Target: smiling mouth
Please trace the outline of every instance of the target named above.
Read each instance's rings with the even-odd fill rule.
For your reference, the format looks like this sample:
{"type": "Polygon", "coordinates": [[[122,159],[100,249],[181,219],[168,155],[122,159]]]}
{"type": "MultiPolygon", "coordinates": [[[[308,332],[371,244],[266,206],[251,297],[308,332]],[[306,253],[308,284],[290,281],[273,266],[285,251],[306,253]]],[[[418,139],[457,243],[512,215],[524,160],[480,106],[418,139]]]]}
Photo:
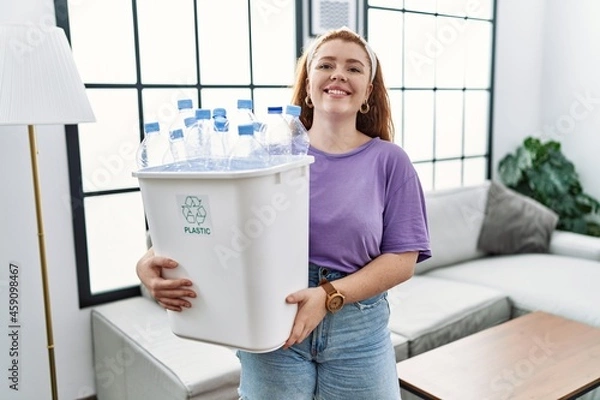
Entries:
{"type": "Polygon", "coordinates": [[[329,94],[336,95],[348,95],[351,93],[342,90],[336,89],[325,89],[325,92],[329,94]]]}

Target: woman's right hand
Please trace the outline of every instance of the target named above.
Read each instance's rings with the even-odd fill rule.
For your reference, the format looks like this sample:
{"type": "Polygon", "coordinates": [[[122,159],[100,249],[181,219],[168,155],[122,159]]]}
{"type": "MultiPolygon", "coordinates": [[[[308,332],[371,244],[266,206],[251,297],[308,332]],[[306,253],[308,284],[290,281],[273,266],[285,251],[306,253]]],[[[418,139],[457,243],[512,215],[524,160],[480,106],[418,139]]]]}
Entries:
{"type": "Polygon", "coordinates": [[[161,306],[169,310],[176,311],[182,311],[182,309],[191,307],[191,303],[184,298],[192,298],[196,297],[196,293],[190,289],[192,282],[188,279],[166,279],[162,277],[162,268],[172,269],[177,267],[177,262],[168,258],[155,255],[152,247],[146,253],[138,262],[136,266],[136,271],[138,276],[142,283],[161,306]]]}

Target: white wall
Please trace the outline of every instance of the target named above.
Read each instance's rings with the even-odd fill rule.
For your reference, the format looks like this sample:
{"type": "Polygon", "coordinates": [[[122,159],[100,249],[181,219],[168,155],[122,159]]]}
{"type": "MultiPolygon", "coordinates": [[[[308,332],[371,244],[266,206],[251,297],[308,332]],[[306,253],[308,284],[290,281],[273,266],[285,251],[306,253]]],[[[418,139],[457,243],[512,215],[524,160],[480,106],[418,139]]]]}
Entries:
{"type": "Polygon", "coordinates": [[[568,1],[564,0],[498,0],[497,21],[496,66],[494,109],[493,173],[497,174],[498,161],[509,152],[513,152],[526,136],[532,135],[547,140],[551,139],[561,142],[564,154],[574,163],[580,176],[584,190],[600,200],[600,181],[596,178],[598,166],[596,151],[600,148],[600,53],[600,26],[597,21],[600,10],[600,2],[593,0],[568,1]]]}
{"type": "Polygon", "coordinates": [[[596,0],[579,0],[575,1],[557,0],[547,0],[544,31],[544,60],[542,72],[542,121],[547,136],[562,143],[563,151],[568,158],[573,161],[581,179],[584,190],[600,200],[600,181],[597,176],[599,167],[598,151],[600,146],[600,25],[597,20],[600,15],[600,3],[596,0]]]}
{"type": "Polygon", "coordinates": [[[496,42],[493,120],[493,138],[492,176],[496,177],[498,162],[508,153],[512,153],[521,143],[524,137],[534,133],[540,129],[542,106],[542,85],[541,72],[543,64],[543,52],[544,0],[497,0],[496,29],[496,42]]]}
{"type": "MultiPolygon", "coordinates": [[[[0,399],[51,399],[48,365],[36,225],[27,131],[24,127],[0,127],[0,185],[3,189],[0,199],[0,230],[1,234],[0,255],[0,320],[2,324],[2,332],[6,332],[7,299],[7,266],[10,261],[22,265],[21,282],[22,317],[21,338],[21,383],[19,393],[7,389],[5,372],[0,374],[0,399]]],[[[71,215],[69,204],[69,183],[64,128],[60,126],[38,126],[37,130],[42,200],[53,317],[59,395],[60,399],[76,399],[88,396],[94,393],[89,310],[79,310],[71,215]]],[[[54,25],[54,8],[52,0],[0,0],[0,23],[31,23],[45,26],[54,25]]],[[[4,364],[7,359],[8,342],[4,333],[0,337],[0,370],[6,371],[4,364]]]]}

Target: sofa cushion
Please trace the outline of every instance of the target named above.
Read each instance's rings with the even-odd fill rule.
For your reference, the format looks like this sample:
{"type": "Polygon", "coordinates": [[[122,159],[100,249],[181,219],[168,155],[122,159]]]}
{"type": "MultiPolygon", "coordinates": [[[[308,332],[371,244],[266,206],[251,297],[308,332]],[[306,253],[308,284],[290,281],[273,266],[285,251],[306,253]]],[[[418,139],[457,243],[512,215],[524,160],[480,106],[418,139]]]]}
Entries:
{"type": "Polygon", "coordinates": [[[391,331],[409,338],[409,356],[413,356],[508,320],[510,316],[510,305],[506,297],[502,292],[482,286],[425,276],[416,275],[409,280],[391,289],[388,297],[391,309],[390,326],[391,331]]]}
{"type": "Polygon", "coordinates": [[[550,240],[559,218],[555,212],[535,200],[514,191],[497,182],[492,182],[489,189],[484,218],[478,241],[478,248],[486,253],[493,254],[540,253],[548,252],[550,240]]]}
{"type": "Polygon", "coordinates": [[[485,254],[477,249],[477,241],[484,217],[489,181],[482,184],[458,188],[430,191],[425,194],[432,254],[431,258],[416,265],[416,273],[419,274],[438,267],[481,257],[485,254]]]}
{"type": "Polygon", "coordinates": [[[391,331],[390,335],[394,349],[396,358],[396,362],[399,362],[408,358],[409,358],[409,340],[406,338],[396,333],[392,332],[391,331]]]}
{"type": "Polygon", "coordinates": [[[600,261],[600,238],[582,234],[559,230],[555,230],[552,235],[550,243],[549,252],[553,254],[582,258],[586,258],[591,260],[600,261]]]}
{"type": "Polygon", "coordinates": [[[205,400],[228,399],[238,399],[237,390],[240,373],[239,361],[233,350],[225,347],[179,338],[170,331],[166,311],[153,301],[140,296],[111,303],[96,307],[91,312],[96,381],[98,399],[201,399],[205,400]],[[113,365],[116,361],[118,369],[113,365]]]}
{"type": "Polygon", "coordinates": [[[427,276],[477,284],[500,290],[508,295],[517,315],[527,312],[538,310],[548,312],[595,326],[600,327],[600,315],[598,311],[600,302],[600,262],[571,257],[547,254],[522,254],[514,255],[488,257],[463,263],[458,265],[431,271],[427,276]]]}

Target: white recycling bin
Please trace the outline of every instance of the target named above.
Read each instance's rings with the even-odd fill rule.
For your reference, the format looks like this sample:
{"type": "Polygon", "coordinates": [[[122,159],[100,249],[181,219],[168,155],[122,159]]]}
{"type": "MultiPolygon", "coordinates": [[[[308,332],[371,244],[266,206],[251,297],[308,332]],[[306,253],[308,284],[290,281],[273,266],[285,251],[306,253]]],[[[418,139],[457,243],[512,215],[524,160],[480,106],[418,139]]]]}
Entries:
{"type": "Polygon", "coordinates": [[[193,306],[180,312],[168,311],[169,327],[178,336],[227,346],[253,352],[268,352],[281,347],[289,336],[298,306],[285,303],[286,296],[308,286],[308,223],[309,201],[309,166],[315,159],[310,156],[295,156],[292,161],[268,168],[242,171],[168,172],[141,170],[132,175],[138,178],[155,254],[178,260],[179,266],[172,270],[164,269],[164,276],[170,278],[189,278],[198,297],[189,300],[193,306]]]}

